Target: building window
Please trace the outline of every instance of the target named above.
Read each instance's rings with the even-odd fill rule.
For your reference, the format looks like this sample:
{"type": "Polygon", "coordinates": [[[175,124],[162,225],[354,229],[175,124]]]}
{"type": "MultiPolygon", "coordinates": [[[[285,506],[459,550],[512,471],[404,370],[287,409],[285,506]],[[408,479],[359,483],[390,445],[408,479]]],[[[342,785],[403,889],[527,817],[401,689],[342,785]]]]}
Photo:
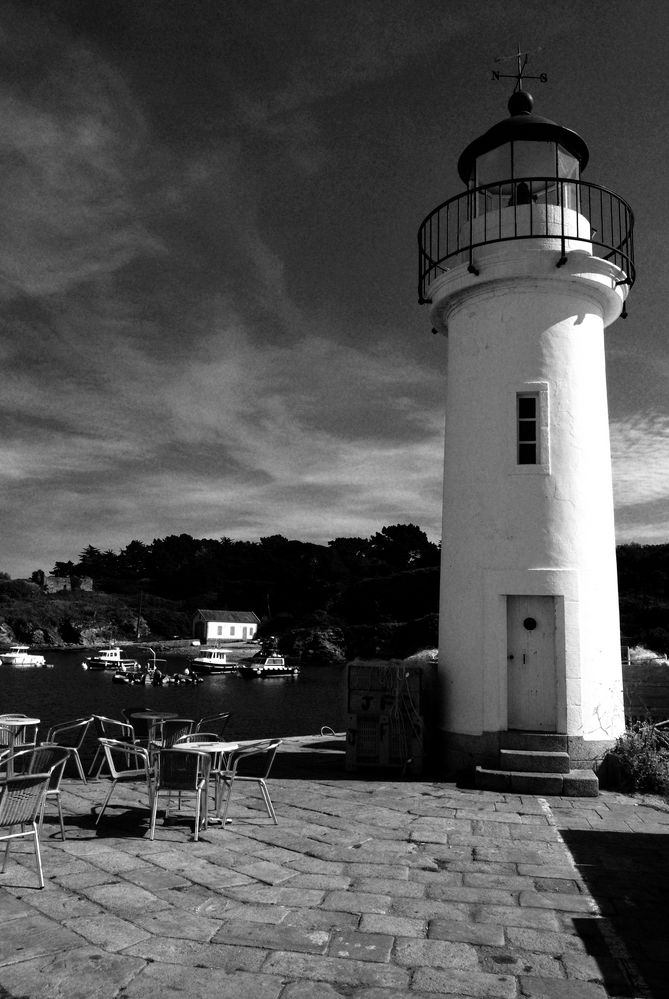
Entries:
{"type": "Polygon", "coordinates": [[[221,625],[217,626],[217,633],[219,636],[222,635],[223,631],[223,629],[221,625]]]}
{"type": "Polygon", "coordinates": [[[230,626],[230,636],[234,636],[235,634],[235,626],[230,626]]]}
{"type": "Polygon", "coordinates": [[[540,463],[539,430],[539,393],[518,393],[517,398],[517,464],[522,465],[536,465],[540,463]]]}

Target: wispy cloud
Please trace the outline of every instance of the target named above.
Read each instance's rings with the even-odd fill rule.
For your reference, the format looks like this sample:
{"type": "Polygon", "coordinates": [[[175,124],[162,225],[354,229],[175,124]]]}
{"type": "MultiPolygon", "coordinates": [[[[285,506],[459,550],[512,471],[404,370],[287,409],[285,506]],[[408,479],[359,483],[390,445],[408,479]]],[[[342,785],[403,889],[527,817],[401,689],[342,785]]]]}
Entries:
{"type": "Polygon", "coordinates": [[[33,495],[31,515],[38,521],[40,507],[45,511],[43,526],[35,529],[32,545],[43,554],[40,562],[72,557],[88,542],[104,547],[122,547],[135,537],[147,540],[180,531],[205,536],[257,537],[277,532],[322,542],[342,534],[373,532],[383,522],[414,521],[438,536],[443,429],[434,400],[439,388],[436,375],[393,354],[369,353],[316,338],[258,352],[239,328],[212,336],[207,354],[177,369],[149,369],[147,359],[129,355],[118,384],[125,383],[119,398],[102,399],[94,394],[81,397],[71,411],[71,426],[53,426],[46,435],[6,443],[4,473],[15,494],[33,495]],[[43,499],[53,492],[59,497],[56,511],[43,499]],[[319,418],[320,409],[334,413],[334,424],[319,418]],[[106,419],[113,427],[113,433],[101,433],[106,419]],[[75,422],[87,430],[76,433],[75,422]]]}
{"type": "MultiPolygon", "coordinates": [[[[147,147],[143,120],[120,76],[81,45],[69,40],[66,57],[50,64],[43,80],[34,83],[29,94],[18,88],[0,92],[2,183],[0,187],[0,210],[3,220],[3,237],[0,247],[0,296],[45,295],[58,292],[83,280],[113,272],[141,254],[160,252],[160,244],[142,222],[140,206],[132,192],[147,147]]],[[[47,45],[43,36],[35,37],[33,57],[47,45]]],[[[24,34],[20,40],[24,49],[30,46],[24,34]]]]}
{"type": "Polygon", "coordinates": [[[613,421],[611,427],[611,440],[617,532],[620,541],[632,540],[650,543],[664,541],[669,537],[669,415],[655,412],[640,412],[628,418],[613,421]]]}

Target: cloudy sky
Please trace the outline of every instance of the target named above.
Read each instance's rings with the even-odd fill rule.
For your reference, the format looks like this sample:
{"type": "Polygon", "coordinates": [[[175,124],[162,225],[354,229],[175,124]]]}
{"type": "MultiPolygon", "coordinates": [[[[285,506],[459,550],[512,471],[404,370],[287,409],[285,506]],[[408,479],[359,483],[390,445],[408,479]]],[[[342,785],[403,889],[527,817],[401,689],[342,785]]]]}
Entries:
{"type": "Polygon", "coordinates": [[[608,330],[607,349],[618,540],[669,542],[669,350],[666,333],[669,261],[667,17],[661,0],[564,0],[558,5],[532,0],[20,0],[0,4],[0,492],[2,513],[0,569],[18,577],[72,558],[88,545],[117,551],[135,538],[146,542],[175,533],[255,540],[270,533],[320,542],[347,535],[368,536],[388,523],[413,522],[439,541],[446,342],[431,335],[427,310],[416,303],[416,230],[429,210],[461,190],[455,163],[465,145],[505,115],[510,81],[492,82],[496,58],[530,49],[529,72],[547,72],[548,84],[531,84],[537,112],[577,130],[589,145],[591,158],[585,177],[627,199],[636,213],[638,279],[628,302],[629,318],[608,330]]]}

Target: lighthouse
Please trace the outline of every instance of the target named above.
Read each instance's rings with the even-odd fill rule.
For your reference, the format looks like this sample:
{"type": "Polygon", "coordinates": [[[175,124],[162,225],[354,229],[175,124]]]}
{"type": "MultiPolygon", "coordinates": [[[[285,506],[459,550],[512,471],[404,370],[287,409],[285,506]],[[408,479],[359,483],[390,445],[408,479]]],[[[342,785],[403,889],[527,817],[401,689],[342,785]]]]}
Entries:
{"type": "Polygon", "coordinates": [[[576,132],[535,113],[533,98],[523,90],[521,72],[504,118],[467,146],[458,160],[458,173],[466,189],[431,211],[419,229],[419,300],[429,306],[431,329],[446,338],[447,360],[439,651],[439,756],[449,768],[474,770],[481,786],[570,794],[597,793],[593,770],[624,729],[624,718],[612,485],[604,345],[606,329],[622,314],[634,277],[632,212],[622,198],[581,178],[589,159],[587,144],[576,132]]]}

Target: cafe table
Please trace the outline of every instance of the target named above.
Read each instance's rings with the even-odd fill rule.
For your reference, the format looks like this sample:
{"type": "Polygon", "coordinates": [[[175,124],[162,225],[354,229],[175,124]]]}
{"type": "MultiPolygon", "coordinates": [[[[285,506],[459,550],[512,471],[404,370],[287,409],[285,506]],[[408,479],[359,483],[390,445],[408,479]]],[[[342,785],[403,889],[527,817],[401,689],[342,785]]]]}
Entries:
{"type": "Polygon", "coordinates": [[[156,711],[149,709],[132,712],[129,718],[147,721],[149,724],[149,746],[153,743],[159,743],[161,738],[162,722],[167,719],[179,717],[177,712],[161,711],[156,711]]]}
{"type": "MultiPolygon", "coordinates": [[[[215,741],[192,741],[186,740],[176,744],[171,748],[185,752],[208,752],[212,757],[212,771],[214,775],[224,769],[226,760],[231,752],[239,749],[239,743],[235,742],[215,741]]],[[[222,822],[219,816],[208,817],[208,823],[213,824],[222,822]]],[[[218,786],[217,780],[216,799],[216,811],[220,809],[218,786]]]]}
{"type": "MultiPolygon", "coordinates": [[[[20,741],[21,733],[25,728],[40,725],[40,719],[16,714],[0,715],[0,732],[7,737],[7,747],[9,759],[7,765],[7,776],[11,777],[14,773],[10,755],[22,748],[27,747],[26,743],[20,741]]],[[[29,744],[34,746],[34,742],[29,744]]]]}

